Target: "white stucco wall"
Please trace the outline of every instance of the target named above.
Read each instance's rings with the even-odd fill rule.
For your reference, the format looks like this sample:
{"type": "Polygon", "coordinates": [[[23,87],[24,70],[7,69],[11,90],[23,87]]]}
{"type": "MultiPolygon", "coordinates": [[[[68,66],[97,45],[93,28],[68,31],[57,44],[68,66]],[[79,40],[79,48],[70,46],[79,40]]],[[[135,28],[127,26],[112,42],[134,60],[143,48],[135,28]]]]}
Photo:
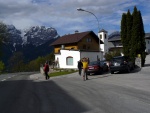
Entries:
{"type": "Polygon", "coordinates": [[[84,57],[88,57],[90,60],[91,61],[96,61],[98,56],[98,58],[102,58],[102,53],[100,52],[84,52],[69,50],[60,50],[60,53],[62,54],[55,54],[55,60],[57,60],[58,58],[59,64],[59,68],[72,69],[77,69],[77,64],[80,59],[84,57]],[[73,57],[73,65],[67,65],[66,60],[67,56],[68,58],[69,56],[73,57]]]}
{"type": "Polygon", "coordinates": [[[108,49],[114,47],[115,47],[112,42],[108,42],[108,49]]]}
{"type": "Polygon", "coordinates": [[[98,36],[100,40],[100,34],[102,36],[101,40],[104,42],[104,44],[101,44],[100,45],[101,51],[105,52],[104,51],[104,47],[105,42],[104,41],[104,32],[100,32],[99,34],[98,32],[98,36]]]}
{"type": "Polygon", "coordinates": [[[146,53],[147,51],[150,55],[150,39],[145,39],[146,45],[146,53]]]}
{"type": "Polygon", "coordinates": [[[100,44],[101,52],[102,50],[104,55],[107,51],[108,53],[108,45],[109,47],[108,42],[108,34],[105,32],[102,32],[98,33],[98,35],[99,39],[101,34],[102,38],[101,39],[104,43],[105,44],[100,44]],[[106,39],[105,37],[106,34],[106,39]]]}
{"type": "Polygon", "coordinates": [[[67,50],[60,50],[60,53],[62,54],[56,54],[55,56],[55,60],[59,59],[59,68],[67,68],[76,69],[77,67],[77,63],[80,59],[80,52],[79,51],[67,50]],[[73,57],[73,65],[67,65],[66,62],[66,58],[69,56],[73,57]]]}
{"type": "Polygon", "coordinates": [[[102,54],[101,52],[81,52],[81,58],[88,57],[90,61],[96,61],[98,56],[99,59],[100,58],[101,61],[103,59],[102,54]]]}

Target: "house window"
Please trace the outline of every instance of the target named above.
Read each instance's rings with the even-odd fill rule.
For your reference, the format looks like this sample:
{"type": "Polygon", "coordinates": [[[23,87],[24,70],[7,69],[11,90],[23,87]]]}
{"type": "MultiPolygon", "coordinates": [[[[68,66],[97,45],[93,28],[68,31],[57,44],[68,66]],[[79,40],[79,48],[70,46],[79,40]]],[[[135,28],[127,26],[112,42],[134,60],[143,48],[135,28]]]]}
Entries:
{"type": "Polygon", "coordinates": [[[100,33],[100,39],[102,39],[102,35],[100,33]]]}
{"type": "Polygon", "coordinates": [[[86,45],[83,45],[83,49],[86,49],[86,45]]]}
{"type": "Polygon", "coordinates": [[[73,65],[73,57],[72,56],[68,56],[66,59],[66,65],[73,65]]]}
{"type": "Polygon", "coordinates": [[[105,40],[107,37],[105,33],[105,35],[105,40]]]}
{"type": "Polygon", "coordinates": [[[90,46],[88,46],[87,48],[89,51],[90,47],[90,46]]]}
{"type": "Polygon", "coordinates": [[[65,49],[65,46],[63,45],[61,45],[61,49],[65,49]]]}
{"type": "Polygon", "coordinates": [[[92,39],[91,38],[87,38],[86,41],[88,42],[92,42],[92,39]]]}

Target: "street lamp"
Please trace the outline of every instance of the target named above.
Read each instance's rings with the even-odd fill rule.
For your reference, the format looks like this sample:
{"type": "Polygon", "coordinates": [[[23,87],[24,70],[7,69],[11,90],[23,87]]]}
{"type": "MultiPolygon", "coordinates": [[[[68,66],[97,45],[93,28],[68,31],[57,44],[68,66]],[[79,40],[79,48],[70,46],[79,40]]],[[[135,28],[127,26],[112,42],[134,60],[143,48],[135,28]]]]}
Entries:
{"type": "MultiPolygon", "coordinates": [[[[81,8],[77,8],[78,11],[82,11],[87,12],[93,15],[96,19],[98,23],[98,31],[99,29],[98,33],[100,31],[99,22],[99,21],[95,14],[89,11],[85,10],[81,8]]],[[[98,35],[99,39],[99,52],[100,50],[100,37],[98,35]]]]}
{"type": "Polygon", "coordinates": [[[98,33],[100,31],[99,22],[99,21],[95,14],[89,11],[85,10],[81,8],[77,8],[78,11],[82,11],[87,12],[93,15],[96,19],[98,23],[98,31],[99,29],[98,33]]]}

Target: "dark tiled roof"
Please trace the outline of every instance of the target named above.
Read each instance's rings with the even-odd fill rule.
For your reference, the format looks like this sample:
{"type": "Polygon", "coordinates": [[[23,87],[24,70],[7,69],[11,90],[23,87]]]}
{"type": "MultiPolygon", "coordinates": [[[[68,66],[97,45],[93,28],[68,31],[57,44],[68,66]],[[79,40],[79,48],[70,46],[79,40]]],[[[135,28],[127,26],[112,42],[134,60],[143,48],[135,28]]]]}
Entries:
{"type": "Polygon", "coordinates": [[[120,41],[121,39],[121,37],[119,36],[115,36],[112,38],[108,39],[109,42],[116,41],[120,41]]]}
{"type": "MultiPolygon", "coordinates": [[[[96,34],[92,31],[89,31],[85,32],[77,33],[73,34],[65,35],[61,37],[51,44],[52,45],[59,45],[63,44],[76,43],[78,42],[87,35],[90,34],[92,34],[94,38],[95,37],[98,41],[98,38],[96,34]]],[[[103,43],[102,40],[101,43],[103,43]]]]}
{"type": "Polygon", "coordinates": [[[112,33],[108,36],[108,40],[117,36],[120,36],[120,32],[118,31],[116,31],[112,33]]]}
{"type": "Polygon", "coordinates": [[[121,40],[120,33],[119,31],[116,31],[112,33],[108,36],[108,42],[119,41],[121,40]]]}
{"type": "Polygon", "coordinates": [[[145,37],[146,39],[150,39],[150,33],[145,33],[145,37]]]}
{"type": "Polygon", "coordinates": [[[98,32],[101,33],[99,32],[103,32],[107,33],[107,31],[103,29],[102,29],[98,32]]]}
{"type": "MultiPolygon", "coordinates": [[[[108,40],[110,42],[117,41],[121,40],[121,37],[119,32],[117,31],[115,32],[113,32],[113,33],[109,35],[108,40]]],[[[150,39],[150,33],[145,33],[145,39],[150,39]]]]}

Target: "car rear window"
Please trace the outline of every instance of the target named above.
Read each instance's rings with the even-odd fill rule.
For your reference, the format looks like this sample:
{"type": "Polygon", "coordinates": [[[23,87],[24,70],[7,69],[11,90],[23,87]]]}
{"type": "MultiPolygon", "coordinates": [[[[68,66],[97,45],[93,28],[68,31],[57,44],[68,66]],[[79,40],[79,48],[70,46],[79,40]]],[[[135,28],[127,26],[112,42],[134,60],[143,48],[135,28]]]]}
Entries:
{"type": "Polygon", "coordinates": [[[104,65],[105,62],[104,61],[100,61],[100,64],[101,66],[104,65]]]}
{"type": "Polygon", "coordinates": [[[112,61],[121,62],[125,59],[122,57],[118,58],[120,57],[116,58],[113,58],[112,61]]]}
{"type": "Polygon", "coordinates": [[[91,61],[89,65],[97,65],[99,63],[97,61],[93,61],[92,63],[91,61]]]}

